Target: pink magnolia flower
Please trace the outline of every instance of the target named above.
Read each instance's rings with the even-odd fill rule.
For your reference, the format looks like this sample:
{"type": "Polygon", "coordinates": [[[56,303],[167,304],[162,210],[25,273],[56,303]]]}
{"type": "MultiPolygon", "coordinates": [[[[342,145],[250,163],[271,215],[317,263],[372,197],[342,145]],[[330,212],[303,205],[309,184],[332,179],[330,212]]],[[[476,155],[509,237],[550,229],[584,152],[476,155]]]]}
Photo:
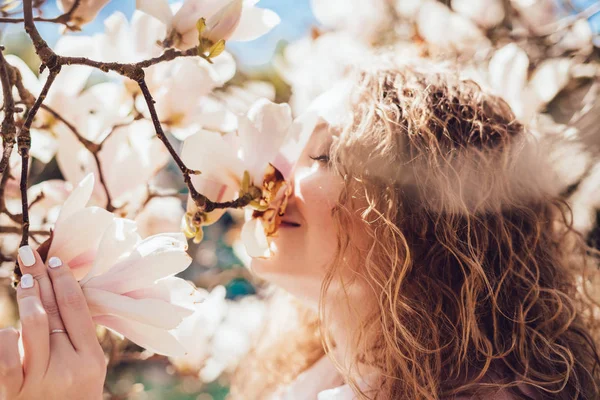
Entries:
{"type": "Polygon", "coordinates": [[[203,297],[192,285],[174,275],[186,269],[192,260],[186,252],[187,243],[183,234],[160,234],[143,239],[138,235],[135,221],[118,218],[104,209],[96,207],[86,207],[94,187],[93,175],[89,174],[79,185],[66,201],[57,220],[48,257],[57,256],[68,264],[79,281],[87,300],[94,321],[126,337],[137,344],[159,354],[178,356],[185,354],[187,344],[181,343],[175,331],[182,321],[193,313],[194,304],[203,297]]]}
{"type": "MultiPolygon", "coordinates": [[[[214,132],[202,131],[188,138],[184,143],[182,158],[190,168],[201,171],[202,175],[193,175],[192,180],[196,189],[213,201],[221,202],[233,200],[239,196],[250,194],[254,200],[249,204],[255,211],[253,217],[245,225],[242,232],[248,253],[253,257],[266,257],[270,254],[267,235],[274,233],[277,229],[279,214],[285,207],[285,201],[278,196],[285,191],[285,179],[289,177],[295,162],[311,134],[316,123],[316,116],[311,112],[293,121],[290,107],[286,104],[276,104],[264,99],[255,104],[246,116],[240,116],[236,133],[222,135],[214,132]],[[271,208],[277,199],[280,203],[275,210],[271,208]]],[[[212,224],[221,217],[225,210],[215,210],[209,213],[199,213],[194,201],[190,200],[184,222],[185,234],[197,241],[202,240],[202,226],[212,224]]]]}
{"type": "Polygon", "coordinates": [[[211,40],[217,41],[221,39],[235,41],[246,41],[253,40],[267,33],[280,22],[279,16],[271,10],[254,7],[259,0],[229,0],[224,4],[223,0],[187,0],[171,9],[168,0],[136,0],[136,8],[155,17],[167,26],[167,41],[183,50],[198,46],[199,42],[198,33],[196,25],[200,18],[205,18],[208,30],[204,32],[205,38],[208,33],[211,40]]]}
{"type": "MultiPolygon", "coordinates": [[[[81,0],[80,3],[72,16],[72,19],[78,27],[90,22],[96,17],[99,12],[110,0],[81,0]]],[[[73,6],[76,0],[57,0],[57,7],[63,12],[68,12],[73,6]]]]}

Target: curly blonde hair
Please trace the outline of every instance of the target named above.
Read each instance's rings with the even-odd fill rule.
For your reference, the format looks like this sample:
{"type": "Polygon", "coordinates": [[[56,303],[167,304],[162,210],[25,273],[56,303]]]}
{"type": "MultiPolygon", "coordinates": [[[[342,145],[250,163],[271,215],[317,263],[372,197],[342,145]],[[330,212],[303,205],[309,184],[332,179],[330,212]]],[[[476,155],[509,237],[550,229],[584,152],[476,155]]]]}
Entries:
{"type": "MultiPolygon", "coordinates": [[[[331,168],[342,176],[346,184],[333,214],[339,229],[339,249],[323,283],[318,324],[306,325],[320,328],[323,348],[329,354],[335,345],[327,334],[330,326],[327,310],[328,293],[347,268],[348,253],[357,254],[361,265],[352,272],[369,287],[376,302],[352,337],[353,365],[336,363],[359,398],[394,399],[436,399],[464,395],[486,398],[501,390],[518,398],[597,399],[600,395],[600,362],[597,349],[599,304],[587,293],[597,269],[597,259],[578,233],[572,229],[569,206],[553,190],[551,169],[543,163],[543,146],[520,124],[504,101],[483,91],[475,82],[460,80],[456,72],[420,62],[401,65],[382,58],[373,66],[360,69],[349,100],[353,118],[342,126],[330,154],[331,168]],[[376,389],[368,392],[360,388],[352,374],[361,363],[379,371],[376,389]],[[370,239],[368,248],[358,246],[347,233],[349,224],[358,224],[370,239]]],[[[291,352],[307,348],[313,349],[304,364],[296,359],[295,374],[315,361],[316,335],[303,335],[305,341],[295,342],[287,337],[269,363],[256,357],[271,376],[287,376],[279,381],[289,381],[283,348],[291,352]]]]}

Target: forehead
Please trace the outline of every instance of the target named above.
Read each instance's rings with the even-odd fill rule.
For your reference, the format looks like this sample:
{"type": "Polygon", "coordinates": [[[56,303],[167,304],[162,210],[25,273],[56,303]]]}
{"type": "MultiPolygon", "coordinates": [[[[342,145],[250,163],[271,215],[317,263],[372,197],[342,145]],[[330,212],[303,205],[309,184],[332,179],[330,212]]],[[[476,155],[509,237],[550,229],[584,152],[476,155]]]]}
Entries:
{"type": "Polygon", "coordinates": [[[327,123],[323,121],[316,125],[311,136],[308,144],[312,147],[325,143],[330,142],[337,134],[336,130],[327,123]]]}

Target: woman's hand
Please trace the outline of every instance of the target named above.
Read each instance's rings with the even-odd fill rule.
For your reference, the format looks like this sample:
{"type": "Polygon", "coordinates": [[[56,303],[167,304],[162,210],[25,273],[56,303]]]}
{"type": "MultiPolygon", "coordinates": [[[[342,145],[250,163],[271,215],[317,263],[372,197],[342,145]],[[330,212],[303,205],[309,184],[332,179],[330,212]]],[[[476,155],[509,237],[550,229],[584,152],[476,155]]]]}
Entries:
{"type": "Polygon", "coordinates": [[[0,399],[17,400],[42,399],[46,400],[63,399],[101,399],[106,371],[104,354],[96,336],[95,329],[85,298],[79,285],[68,266],[63,264],[58,258],[48,259],[48,268],[44,265],[38,253],[29,246],[25,246],[19,249],[19,265],[23,275],[17,291],[17,297],[22,328],[23,358],[19,352],[18,344],[19,332],[14,329],[0,329],[0,399]]]}

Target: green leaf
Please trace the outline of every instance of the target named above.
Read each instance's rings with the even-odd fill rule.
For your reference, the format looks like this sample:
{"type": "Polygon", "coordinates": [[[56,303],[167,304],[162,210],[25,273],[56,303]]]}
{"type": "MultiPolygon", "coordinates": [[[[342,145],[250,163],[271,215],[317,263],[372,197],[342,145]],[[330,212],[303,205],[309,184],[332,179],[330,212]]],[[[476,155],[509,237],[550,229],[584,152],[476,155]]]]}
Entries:
{"type": "Polygon", "coordinates": [[[218,56],[224,52],[226,43],[225,40],[221,39],[211,47],[209,51],[208,58],[213,58],[218,56]]]}

